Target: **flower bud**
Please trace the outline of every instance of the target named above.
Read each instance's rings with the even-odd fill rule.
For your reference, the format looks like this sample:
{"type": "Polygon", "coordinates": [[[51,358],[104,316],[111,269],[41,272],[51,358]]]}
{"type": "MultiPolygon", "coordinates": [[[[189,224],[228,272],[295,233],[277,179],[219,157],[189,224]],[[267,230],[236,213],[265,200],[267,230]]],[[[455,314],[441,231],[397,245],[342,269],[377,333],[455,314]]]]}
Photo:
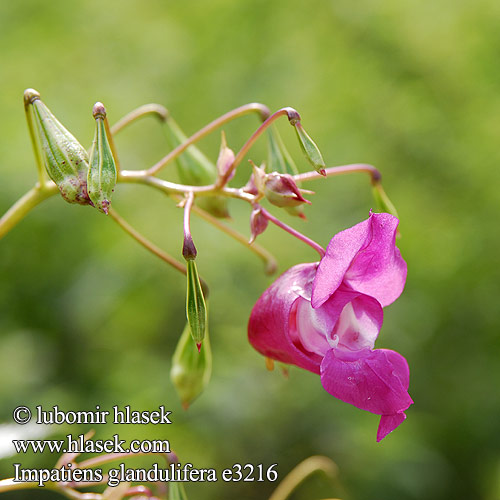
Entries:
{"type": "Polygon", "coordinates": [[[267,218],[262,214],[261,208],[257,206],[253,210],[251,214],[250,219],[251,237],[249,241],[250,244],[253,243],[258,235],[263,233],[267,227],[269,222],[267,218]]]}
{"type": "Polygon", "coordinates": [[[90,204],[87,188],[87,177],[89,166],[89,160],[87,152],[77,140],[55,117],[40,99],[40,94],[32,89],[27,89],[24,95],[26,107],[32,105],[34,120],[39,136],[46,169],[49,176],[58,187],[64,199],[69,203],[90,204]]]}
{"type": "Polygon", "coordinates": [[[300,145],[303,152],[307,159],[314,168],[318,172],[322,175],[326,176],[325,167],[325,163],[319,149],[310,136],[306,133],[299,121],[293,123],[295,128],[300,145]]]}
{"type": "MultiPolygon", "coordinates": [[[[219,178],[224,177],[226,173],[231,167],[235,159],[235,155],[233,151],[227,146],[226,137],[224,132],[222,132],[221,137],[221,143],[219,155],[217,161],[217,169],[219,178]]],[[[225,181],[227,182],[233,178],[235,173],[234,169],[229,178],[225,181]]]]}
{"type": "Polygon", "coordinates": [[[294,207],[304,203],[310,204],[311,202],[303,197],[301,191],[297,186],[292,176],[288,174],[281,174],[275,172],[265,175],[263,185],[263,192],[268,201],[274,205],[280,207],[294,207]]]}
{"type": "MultiPolygon", "coordinates": [[[[178,174],[181,183],[188,185],[199,186],[212,184],[216,181],[217,173],[217,168],[195,145],[190,145],[181,155],[176,158],[176,162],[178,174]]],[[[229,217],[226,198],[218,196],[212,196],[208,197],[201,197],[195,201],[197,205],[219,219],[229,217]]],[[[167,140],[172,148],[179,146],[187,140],[187,137],[172,118],[168,116],[164,123],[167,140]]]]}
{"type": "Polygon", "coordinates": [[[207,314],[206,305],[201,285],[195,260],[191,259],[186,261],[187,269],[187,288],[186,311],[187,319],[189,324],[192,337],[196,343],[199,351],[201,348],[201,344],[205,336],[207,321],[207,314]]]}
{"type": "Polygon", "coordinates": [[[208,384],[210,379],[212,367],[212,356],[208,333],[206,336],[204,342],[203,348],[199,353],[192,339],[189,322],[184,329],[176,347],[172,360],[172,366],[170,372],[170,377],[185,410],[200,395],[208,384]]]}
{"type": "Polygon", "coordinates": [[[281,138],[277,130],[270,128],[269,131],[269,167],[271,171],[275,171],[280,173],[293,175],[298,174],[298,170],[293,160],[285,147],[281,138]]]}
{"type": "Polygon", "coordinates": [[[94,140],[90,156],[90,166],[87,183],[89,197],[96,208],[107,215],[110,204],[113,191],[116,184],[117,174],[114,158],[109,144],[104,123],[106,116],[106,111],[102,103],[97,102],[94,106],[93,111],[93,115],[96,121],[96,128],[94,140]]]}

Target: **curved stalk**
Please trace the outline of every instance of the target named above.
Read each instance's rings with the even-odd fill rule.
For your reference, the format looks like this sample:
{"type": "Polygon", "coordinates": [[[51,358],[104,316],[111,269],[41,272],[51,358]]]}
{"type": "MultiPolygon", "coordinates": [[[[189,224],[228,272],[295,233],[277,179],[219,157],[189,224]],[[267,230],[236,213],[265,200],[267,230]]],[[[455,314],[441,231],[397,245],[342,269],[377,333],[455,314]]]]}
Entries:
{"type": "Polygon", "coordinates": [[[235,109],[221,116],[208,124],[186,140],[185,142],[177,147],[173,150],[161,160],[146,171],[147,175],[154,175],[157,173],[170,162],[176,158],[190,146],[198,141],[226,123],[246,114],[253,112],[258,112],[264,121],[269,115],[269,111],[267,107],[259,103],[251,103],[235,109]]]}
{"type": "Polygon", "coordinates": [[[12,205],[8,211],[4,214],[0,220],[0,239],[2,238],[14,227],[36,206],[43,201],[59,192],[57,187],[53,182],[48,182],[40,186],[39,183],[35,186],[12,205]]]}
{"type": "Polygon", "coordinates": [[[338,467],[332,460],[324,456],[311,456],[300,463],[281,481],[269,499],[270,500],[286,500],[301,483],[313,473],[321,471],[331,478],[335,478],[338,473],[338,467]]]}
{"type": "Polygon", "coordinates": [[[325,176],[315,171],[312,171],[300,174],[294,175],[294,180],[297,182],[301,182],[319,179],[326,177],[360,172],[361,173],[366,173],[370,175],[372,185],[376,185],[381,179],[381,175],[380,171],[370,164],[354,164],[325,168],[325,176]]]}
{"type": "Polygon", "coordinates": [[[260,207],[261,212],[268,220],[274,224],[287,232],[301,241],[302,241],[318,252],[321,258],[325,257],[325,252],[324,248],[314,241],[286,224],[272,215],[272,214],[262,207],[260,207]]]}

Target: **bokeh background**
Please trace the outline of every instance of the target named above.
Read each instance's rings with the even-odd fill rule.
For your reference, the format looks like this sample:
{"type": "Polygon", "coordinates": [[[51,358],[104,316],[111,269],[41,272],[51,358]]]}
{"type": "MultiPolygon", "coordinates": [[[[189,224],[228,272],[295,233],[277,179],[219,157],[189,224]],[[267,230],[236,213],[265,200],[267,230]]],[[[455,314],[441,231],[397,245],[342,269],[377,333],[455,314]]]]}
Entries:
{"type": "MultiPolygon", "coordinates": [[[[37,178],[22,106],[22,90],[34,86],[58,118],[86,145],[93,137],[92,103],[105,102],[111,123],[141,103],[156,102],[166,105],[188,134],[222,113],[247,102],[261,101],[273,109],[288,105],[300,110],[305,127],[318,143],[329,166],[358,162],[372,163],[382,171],[385,189],[399,210],[402,236],[398,243],[409,267],[407,286],[401,298],[388,309],[377,346],[396,349],[408,359],[411,369],[410,393],[415,401],[404,424],[380,444],[375,442],[378,417],[337,401],[324,391],[317,376],[291,367],[288,381],[278,370],[267,372],[263,360],[246,341],[246,325],[253,303],[273,279],[264,275],[261,262],[241,246],[197,219],[193,224],[200,269],[211,286],[210,323],[214,360],[212,383],[187,412],[183,412],[169,378],[171,356],[184,324],[185,279],[143,250],[108,219],[91,209],[66,204],[56,196],[37,208],[0,243],[0,433],[3,437],[0,478],[11,477],[14,460],[31,467],[51,467],[57,458],[49,454],[8,457],[10,433],[22,431],[12,423],[11,412],[18,404],[59,406],[69,411],[128,404],[137,409],[154,409],[163,404],[173,411],[174,426],[96,426],[97,437],[105,439],[118,432],[122,438],[169,438],[181,461],[220,470],[235,463],[278,463],[280,477],[309,455],[325,454],[339,465],[339,480],[331,482],[318,475],[299,487],[293,500],[333,497],[357,499],[500,499],[500,354],[499,325],[500,271],[498,217],[500,197],[500,4],[494,0],[421,2],[417,0],[201,1],[36,1],[0,2],[0,211],[4,212],[37,178]]],[[[363,220],[374,205],[367,176],[358,174],[309,184],[316,194],[306,222],[282,217],[325,246],[337,231],[363,220]]],[[[179,256],[182,242],[181,213],[168,198],[139,186],[120,185],[115,198],[116,208],[158,245],[179,256]]],[[[144,120],[117,137],[117,144],[124,168],[146,168],[169,151],[156,122],[144,120]]],[[[266,499],[276,485],[268,483],[219,483],[188,483],[189,499],[266,499]]],[[[281,270],[316,258],[313,251],[272,226],[260,239],[279,259],[281,270]]],[[[237,150],[259,123],[252,115],[225,127],[230,146],[237,150]]],[[[302,172],[309,169],[285,120],[277,126],[302,172]]],[[[248,235],[248,206],[231,203],[232,225],[248,235]]],[[[4,499],[57,498],[56,493],[37,490],[3,494],[4,499]]],[[[87,426],[45,428],[48,438],[86,432],[87,426]]],[[[215,160],[219,135],[204,140],[200,146],[215,160]]],[[[257,163],[266,156],[263,142],[250,155],[257,163]]],[[[249,169],[244,162],[236,180],[245,183],[249,169]]],[[[174,168],[164,174],[175,180],[174,168]]]]}

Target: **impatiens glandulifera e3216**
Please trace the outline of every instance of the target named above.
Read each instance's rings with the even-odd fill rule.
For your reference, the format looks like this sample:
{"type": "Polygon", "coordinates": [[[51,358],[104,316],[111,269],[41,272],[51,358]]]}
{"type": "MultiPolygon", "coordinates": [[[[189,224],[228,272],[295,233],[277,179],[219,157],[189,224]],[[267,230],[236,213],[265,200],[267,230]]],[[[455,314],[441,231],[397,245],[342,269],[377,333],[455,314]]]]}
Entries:
{"type": "Polygon", "coordinates": [[[267,357],[320,374],[323,388],[334,396],[361,409],[381,415],[377,436],[378,442],[403,422],[406,417],[404,412],[413,402],[408,393],[409,381],[409,369],[405,358],[395,351],[384,349],[374,349],[374,344],[383,322],[383,308],[397,299],[403,290],[407,271],[406,264],[394,242],[398,221],[396,217],[385,213],[371,213],[368,219],[334,236],[320,262],[294,266],[277,279],[261,296],[252,310],[248,330],[250,343],[261,353],[267,357]]]}

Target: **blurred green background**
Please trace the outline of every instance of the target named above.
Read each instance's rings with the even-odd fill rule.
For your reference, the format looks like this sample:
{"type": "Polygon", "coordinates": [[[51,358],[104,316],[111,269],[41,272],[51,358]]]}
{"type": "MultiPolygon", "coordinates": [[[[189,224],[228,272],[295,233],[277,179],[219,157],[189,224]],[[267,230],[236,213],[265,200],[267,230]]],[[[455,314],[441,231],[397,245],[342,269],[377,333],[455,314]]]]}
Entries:
{"type": "MultiPolygon", "coordinates": [[[[266,372],[263,359],[246,341],[246,325],[253,303],[273,279],[264,275],[261,262],[241,246],[197,219],[192,225],[199,252],[199,269],[211,286],[210,326],[214,356],[213,380],[201,398],[184,413],[169,380],[171,356],[184,324],[184,278],[155,259],[95,210],[66,204],[57,196],[42,204],[0,242],[0,418],[4,452],[15,406],[57,405],[69,411],[128,404],[137,409],[154,409],[163,404],[173,411],[173,426],[96,426],[97,437],[105,439],[118,432],[123,439],[167,437],[182,461],[220,470],[235,463],[279,463],[280,479],[301,460],[316,453],[331,457],[341,469],[337,483],[316,476],[297,489],[294,500],[334,497],[357,499],[500,499],[500,343],[499,334],[500,261],[498,225],[500,166],[500,4],[494,0],[422,2],[417,0],[203,1],[36,1],[0,2],[0,209],[2,213],[35,182],[36,173],[22,106],[23,89],[34,86],[54,113],[87,146],[93,137],[92,106],[97,99],[105,103],[111,123],[135,107],[148,102],[164,103],[188,134],[217,116],[246,102],[261,101],[274,110],[289,105],[300,111],[305,127],[318,143],[329,166],[358,162],[374,163],[382,172],[386,191],[399,210],[402,236],[398,243],[409,267],[405,294],[387,310],[377,346],[395,349],[407,357],[411,370],[410,392],[416,404],[408,410],[408,421],[378,445],[375,440],[378,417],[335,400],[324,391],[317,376],[291,367],[289,381],[278,371],[266,372]]],[[[367,176],[359,174],[309,184],[316,194],[306,222],[283,217],[323,245],[339,230],[365,219],[373,203],[367,176]]],[[[115,198],[116,208],[156,243],[179,257],[182,243],[181,212],[166,197],[140,186],[120,185],[115,198]]],[[[168,152],[159,125],[145,119],[116,138],[124,168],[146,168],[168,152]]],[[[266,499],[275,483],[188,483],[189,499],[266,499]]],[[[317,258],[310,249],[272,226],[259,240],[279,257],[281,272],[295,264],[317,258]]],[[[12,476],[14,460],[31,467],[51,467],[57,457],[31,454],[0,459],[0,479],[12,476]]],[[[230,147],[237,150],[259,123],[252,115],[225,127],[230,147]]],[[[309,170],[285,119],[278,127],[301,171],[309,170]]],[[[232,202],[233,226],[248,235],[248,207],[232,202]]],[[[44,490],[4,494],[5,499],[58,497],[44,490]]],[[[88,431],[88,426],[48,428],[52,437],[88,431]]],[[[219,133],[201,143],[203,150],[216,159],[219,133]]],[[[249,156],[258,163],[266,154],[263,142],[249,156]]],[[[249,171],[244,161],[236,180],[245,183],[249,171]]]]}

